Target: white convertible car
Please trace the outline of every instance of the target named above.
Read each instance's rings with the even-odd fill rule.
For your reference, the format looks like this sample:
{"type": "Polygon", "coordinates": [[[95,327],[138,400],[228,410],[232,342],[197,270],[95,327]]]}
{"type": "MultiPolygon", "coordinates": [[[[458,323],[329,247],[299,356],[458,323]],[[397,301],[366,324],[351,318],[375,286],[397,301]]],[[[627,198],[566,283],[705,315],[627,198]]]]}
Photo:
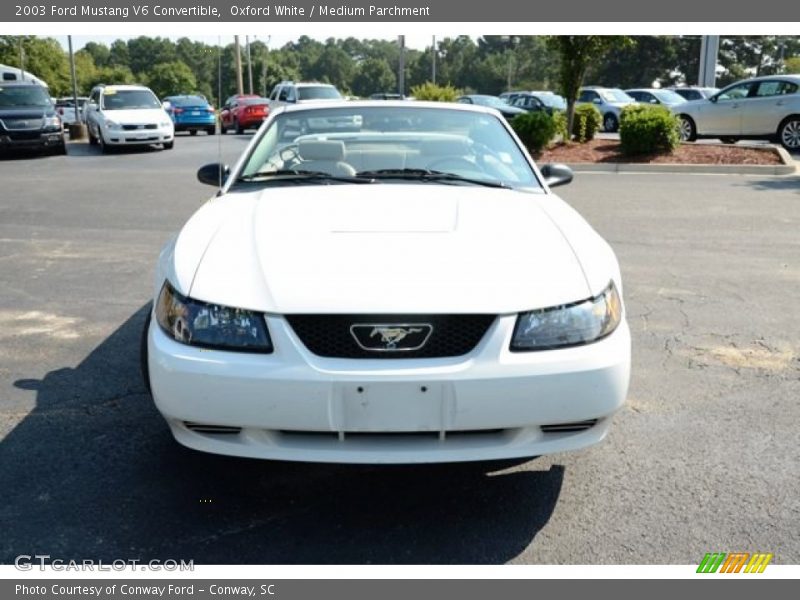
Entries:
{"type": "Polygon", "coordinates": [[[291,106],[272,113],[235,166],[207,165],[198,171],[199,180],[220,186],[220,192],[197,212],[160,254],[155,277],[153,309],[142,340],[143,366],[156,405],[180,443],[205,452],[269,459],[351,463],[419,463],[519,458],[582,448],[601,441],[626,397],[630,366],[630,334],[625,318],[619,266],[610,246],[571,208],[550,191],[550,187],[571,181],[572,173],[562,165],[536,166],[504,119],[492,109],[467,105],[383,101],[291,106]]]}

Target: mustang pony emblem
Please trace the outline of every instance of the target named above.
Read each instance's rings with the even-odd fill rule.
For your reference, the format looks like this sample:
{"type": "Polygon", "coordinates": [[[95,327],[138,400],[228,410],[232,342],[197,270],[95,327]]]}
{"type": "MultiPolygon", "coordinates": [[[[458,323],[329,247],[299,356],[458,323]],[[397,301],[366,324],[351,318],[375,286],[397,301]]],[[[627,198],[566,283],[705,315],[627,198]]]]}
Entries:
{"type": "Polygon", "coordinates": [[[433,330],[433,325],[426,323],[357,323],[350,326],[351,334],[361,349],[373,352],[397,352],[418,350],[426,344],[433,330]]]}
{"type": "Polygon", "coordinates": [[[405,338],[410,334],[423,332],[422,328],[386,327],[375,326],[370,334],[371,338],[377,335],[381,335],[381,341],[385,344],[386,349],[396,349],[396,344],[405,338]]]}

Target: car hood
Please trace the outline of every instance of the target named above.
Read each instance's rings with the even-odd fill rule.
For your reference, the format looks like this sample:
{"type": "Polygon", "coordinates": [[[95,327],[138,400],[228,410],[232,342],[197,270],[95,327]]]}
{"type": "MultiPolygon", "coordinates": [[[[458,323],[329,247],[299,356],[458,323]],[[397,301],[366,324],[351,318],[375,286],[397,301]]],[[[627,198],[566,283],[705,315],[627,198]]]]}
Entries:
{"type": "Polygon", "coordinates": [[[107,119],[123,124],[149,124],[169,121],[170,117],[164,110],[160,109],[140,109],[118,110],[106,110],[104,113],[107,119]]]}
{"type": "Polygon", "coordinates": [[[275,313],[510,313],[573,302],[593,295],[582,267],[554,217],[543,208],[548,203],[563,203],[554,195],[478,187],[391,183],[381,184],[276,187],[250,192],[233,192],[213,200],[197,212],[180,233],[174,247],[173,269],[179,289],[198,300],[275,313]]]}

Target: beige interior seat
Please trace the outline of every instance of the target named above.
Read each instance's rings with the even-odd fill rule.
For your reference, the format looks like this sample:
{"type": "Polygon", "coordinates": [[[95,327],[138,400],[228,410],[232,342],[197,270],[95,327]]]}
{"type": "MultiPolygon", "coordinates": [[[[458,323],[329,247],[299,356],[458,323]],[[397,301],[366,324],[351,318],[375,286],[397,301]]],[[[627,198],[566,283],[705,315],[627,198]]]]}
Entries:
{"type": "Polygon", "coordinates": [[[353,166],[344,161],[345,153],[345,147],[344,142],[335,140],[301,140],[298,144],[298,153],[304,161],[295,167],[299,170],[318,171],[337,176],[353,176],[357,173],[353,166]]]}

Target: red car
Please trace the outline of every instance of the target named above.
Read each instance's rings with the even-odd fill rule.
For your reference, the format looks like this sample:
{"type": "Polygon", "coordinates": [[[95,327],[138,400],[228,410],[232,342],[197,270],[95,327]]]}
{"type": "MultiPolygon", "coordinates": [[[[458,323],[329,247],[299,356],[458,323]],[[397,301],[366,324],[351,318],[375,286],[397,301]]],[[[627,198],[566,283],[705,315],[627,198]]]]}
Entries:
{"type": "Polygon", "coordinates": [[[230,129],[234,129],[238,134],[242,134],[247,129],[257,129],[269,113],[269,101],[265,98],[253,95],[240,95],[229,98],[220,113],[220,125],[221,133],[225,133],[230,129]]]}

